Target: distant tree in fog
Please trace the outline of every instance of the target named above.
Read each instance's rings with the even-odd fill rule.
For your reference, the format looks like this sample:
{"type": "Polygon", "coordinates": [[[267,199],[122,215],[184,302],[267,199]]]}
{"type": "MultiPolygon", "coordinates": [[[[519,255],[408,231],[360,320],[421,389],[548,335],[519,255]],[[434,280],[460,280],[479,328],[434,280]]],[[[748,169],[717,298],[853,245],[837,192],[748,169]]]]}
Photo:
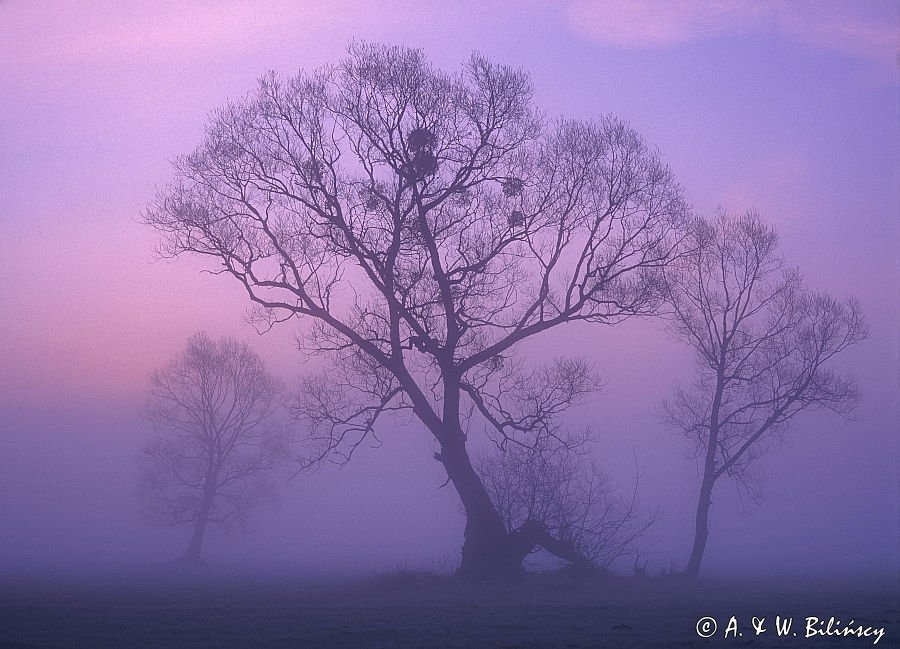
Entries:
{"type": "Polygon", "coordinates": [[[516,446],[475,457],[475,467],[505,525],[523,558],[541,546],[578,569],[607,568],[616,560],[637,553],[636,543],[658,518],[657,512],[641,513],[638,508],[637,491],[640,475],[636,474],[634,488],[628,499],[616,494],[606,475],[585,455],[574,452],[566,446],[558,445],[551,449],[543,450],[516,446]]]}
{"type": "Polygon", "coordinates": [[[271,496],[273,474],[289,457],[284,430],[274,423],[280,384],[267,370],[262,359],[246,345],[228,337],[215,341],[202,332],[191,337],[182,353],[166,367],[151,376],[152,387],[146,411],[148,417],[164,432],[144,447],[140,457],[143,469],[138,492],[144,512],[152,523],[165,526],[190,525],[192,533],[184,559],[194,563],[199,560],[205,531],[210,524],[226,525],[242,521],[248,511],[271,496]]]}
{"type": "Polygon", "coordinates": [[[498,444],[509,442],[536,449],[557,438],[557,417],[597,385],[587,363],[561,359],[542,367],[529,366],[515,351],[521,342],[573,322],[613,325],[630,317],[654,312],[661,300],[661,270],[672,258],[687,207],[669,169],[629,125],[610,116],[593,121],[549,120],[533,104],[529,75],[473,55],[458,73],[448,74],[431,66],[420,50],[355,43],[341,63],[281,81],[274,73],[262,78],[257,92],[216,112],[197,151],[177,159],[175,179],[149,208],[144,218],[165,236],[164,253],[209,256],[245,289],[264,327],[296,317],[310,321],[305,347],[330,358],[330,369],[305,381],[295,412],[310,424],[317,448],[312,459],[349,459],[355,449],[375,435],[377,422],[387,413],[411,412],[437,446],[436,456],[462,501],[467,519],[460,574],[477,577],[520,572],[521,555],[469,458],[467,430],[482,429],[498,444]]]}
{"type": "Polygon", "coordinates": [[[668,422],[694,445],[703,468],[696,515],[694,543],[685,574],[697,577],[708,538],[711,496],[715,482],[724,475],[734,478],[753,495],[755,461],[785,433],[792,418],[803,411],[822,407],[845,414],[858,399],[854,381],[831,370],[830,361],[838,354],[867,337],[867,329],[856,301],[839,301],[804,287],[798,272],[787,266],[777,251],[777,233],[753,212],[734,217],[722,211],[714,222],[698,220],[686,242],[684,255],[666,270],[666,290],[674,313],[672,332],[695,350],[697,374],[693,387],[678,390],[664,406],[668,422]]]}

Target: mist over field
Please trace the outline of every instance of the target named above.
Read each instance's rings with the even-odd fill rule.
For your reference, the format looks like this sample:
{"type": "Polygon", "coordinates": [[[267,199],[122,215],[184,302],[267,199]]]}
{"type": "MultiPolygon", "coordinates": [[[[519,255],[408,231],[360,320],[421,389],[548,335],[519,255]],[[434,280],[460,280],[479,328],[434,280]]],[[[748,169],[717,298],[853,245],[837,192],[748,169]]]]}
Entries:
{"type": "MultiPolygon", "coordinates": [[[[130,634],[182,646],[251,646],[256,628],[269,628],[258,646],[560,646],[670,646],[695,646],[699,617],[716,616],[720,640],[728,616],[767,614],[852,618],[898,637],[900,562],[900,196],[898,192],[898,8],[896,3],[676,2],[583,2],[321,3],[260,2],[122,4],[99,0],[70,5],[0,1],[0,259],[0,646],[120,646],[130,634]],[[655,521],[586,583],[560,568],[568,563],[544,549],[525,556],[526,581],[515,594],[491,582],[470,589],[452,576],[461,565],[472,501],[463,506],[445,441],[409,409],[385,412],[346,464],[332,453],[312,470],[301,470],[310,424],[279,409],[273,465],[255,500],[223,527],[210,522],[188,567],[193,524],[152,525],[146,514],[148,443],[166,433],[166,416],[153,415],[154,373],[174,363],[196,332],[246,345],[284,389],[273,403],[296,406],[311,377],[342,368],[297,347],[313,333],[312,317],[293,318],[259,334],[247,292],[214,257],[160,255],[173,229],[164,212],[184,197],[171,189],[177,161],[214,134],[214,110],[256,93],[259,78],[271,69],[281,79],[343,61],[360,42],[420,49],[433,69],[459,75],[474,52],[531,80],[531,105],[553,130],[558,117],[632,130],[647,143],[639,153],[672,173],[663,191],[685,218],[755,213],[778,232],[777,253],[802,275],[805,288],[856,301],[867,330],[827,363],[860,394],[854,407],[801,411],[755,452],[750,492],[724,472],[712,491],[708,537],[697,584],[669,578],[689,567],[704,457],[666,422],[662,402],[697,384],[697,355],[670,320],[638,313],[611,324],[570,321],[516,343],[515,358],[534,367],[561,357],[585,359],[601,384],[555,418],[563,434],[590,428],[594,438],[582,460],[604,474],[604,494],[635,506],[628,524],[655,521]],[[40,628],[46,612],[58,623],[58,635],[40,628]]],[[[403,134],[411,161],[397,172],[397,197],[435,184],[439,133],[421,128],[403,134]]],[[[473,212],[495,199],[536,203],[543,169],[529,158],[528,183],[501,169],[473,212]]],[[[496,451],[477,416],[459,438],[474,463],[496,451]]],[[[341,301],[363,291],[356,266],[337,283],[341,301]]],[[[410,328],[407,356],[435,352],[410,328]]],[[[482,364],[496,374],[515,357],[504,350],[482,364]]],[[[507,228],[526,228],[524,211],[512,211],[507,228]]],[[[872,640],[827,636],[835,647],[872,640]]],[[[354,188],[340,200],[360,201],[354,188]]]]}
{"type": "MultiPolygon", "coordinates": [[[[5,405],[2,488],[6,521],[4,572],[60,570],[77,574],[156,566],[179,556],[187,542],[187,529],[155,529],[140,521],[135,496],[136,458],[143,441],[153,435],[153,427],[140,417],[142,394],[110,403],[87,397],[54,405],[19,403],[5,405]]],[[[457,564],[464,520],[454,493],[441,485],[444,480],[431,457],[433,447],[413,423],[401,422],[394,436],[384,435],[382,448],[362,448],[347,466],[326,466],[314,474],[294,477],[281,486],[274,502],[253,513],[245,530],[211,531],[207,552],[210,563],[229,569],[289,570],[303,576],[368,575],[397,568],[426,569],[457,564]]],[[[859,440],[880,434],[893,444],[890,413],[873,423],[874,405],[865,397],[861,421],[846,423],[826,414],[814,414],[795,424],[789,443],[765,457],[765,502],[758,506],[743,502],[730,484],[721,488],[707,566],[717,576],[762,575],[864,576],[885,577],[896,573],[896,461],[888,448],[866,450],[859,440]]],[[[680,438],[662,431],[653,399],[644,404],[639,391],[644,385],[653,394],[665,393],[670,383],[659,375],[688,363],[683,352],[651,324],[631,324],[626,328],[642,330],[644,350],[630,357],[620,350],[626,327],[604,332],[604,349],[596,355],[608,384],[592,402],[571,414],[574,421],[594,424],[598,428],[597,459],[622,491],[632,488],[635,455],[644,473],[639,484],[641,504],[660,507],[662,518],[641,543],[654,573],[683,562],[689,546],[698,470],[680,438]]],[[[279,341],[286,351],[273,350],[273,364],[294,353],[288,336],[279,341]]],[[[259,347],[277,346],[271,339],[247,337],[259,347]]],[[[629,575],[631,564],[617,566],[629,575]]]]}

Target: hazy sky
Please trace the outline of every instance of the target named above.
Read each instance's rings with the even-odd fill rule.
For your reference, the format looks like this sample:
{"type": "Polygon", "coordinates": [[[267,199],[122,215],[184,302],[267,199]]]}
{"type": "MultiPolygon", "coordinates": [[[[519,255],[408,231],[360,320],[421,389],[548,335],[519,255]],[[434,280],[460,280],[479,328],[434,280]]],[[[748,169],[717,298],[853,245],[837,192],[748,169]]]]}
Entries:
{"type": "MultiPolygon", "coordinates": [[[[0,568],[52,562],[139,562],[177,555],[188,535],[147,532],[134,513],[135,453],[152,430],[139,416],[150,371],[166,363],[198,328],[247,340],[289,381],[302,371],[289,328],[258,338],[243,318],[247,305],[237,286],[192,260],[154,261],[155,232],[140,224],[141,210],[171,175],[170,159],[198,145],[210,110],[253,89],[257,77],[271,68],[285,75],[340,59],[350,38],[423,47],[437,66],[458,67],[473,50],[532,73],[537,103],[553,113],[585,119],[610,112],[626,119],[662,152],[698,213],[756,208],[780,229],[783,252],[817,289],[858,296],[871,325],[872,337],[838,362],[857,376],[864,397],[855,422],[818,414],[798,419],[786,444],[764,458],[767,502],[744,508],[727,482],[717,486],[707,564],[711,571],[878,572],[900,566],[900,465],[898,271],[898,7],[896,2],[744,2],[623,0],[552,2],[162,2],[0,0],[0,475],[0,568]]],[[[228,538],[217,547],[236,556],[248,550],[303,566],[365,567],[456,556],[464,521],[420,430],[385,434],[386,448],[365,451],[349,466],[290,483],[275,508],[259,516],[252,536],[228,538]]],[[[607,388],[572,417],[593,422],[601,434],[597,459],[627,489],[633,450],[645,466],[642,499],[661,508],[664,518],[648,542],[653,567],[685,564],[699,479],[686,445],[662,428],[653,409],[691,370],[688,354],[651,323],[627,323],[616,329],[579,329],[567,337],[596,361],[607,388]]]]}

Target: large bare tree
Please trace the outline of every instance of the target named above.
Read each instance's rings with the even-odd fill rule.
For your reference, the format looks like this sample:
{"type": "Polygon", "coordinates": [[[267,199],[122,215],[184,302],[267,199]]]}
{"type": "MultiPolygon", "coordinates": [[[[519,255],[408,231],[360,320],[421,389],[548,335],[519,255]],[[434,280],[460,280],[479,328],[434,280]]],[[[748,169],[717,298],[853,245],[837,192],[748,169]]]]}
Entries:
{"type": "Polygon", "coordinates": [[[290,457],[283,428],[274,424],[273,417],[278,407],[279,382],[268,372],[261,358],[246,345],[228,337],[214,341],[202,332],[191,337],[182,353],[166,367],[150,376],[152,385],[146,411],[148,418],[164,431],[143,448],[140,458],[144,468],[138,490],[145,513],[152,522],[162,525],[192,525],[192,533],[184,558],[193,564],[199,561],[205,531],[210,524],[226,525],[243,519],[249,510],[270,496],[273,473],[290,457]]]}
{"type": "Polygon", "coordinates": [[[695,351],[697,374],[693,387],[679,390],[664,406],[669,423],[693,443],[703,471],[696,514],[694,541],[685,574],[697,577],[708,538],[711,495],[716,481],[727,474],[752,491],[757,479],[752,470],[758,457],[785,433],[791,419],[803,411],[822,407],[845,414],[858,398],[853,381],[829,368],[833,357],[864,339],[868,332],[856,301],[842,302],[804,287],[798,272],[785,264],[777,249],[777,233],[753,212],[736,217],[721,211],[714,223],[698,219],[685,243],[685,254],[667,269],[667,290],[674,314],[672,331],[695,351]]]}
{"type": "Polygon", "coordinates": [[[591,370],[584,362],[561,359],[546,366],[530,366],[515,355],[517,344],[573,321],[609,324],[656,310],[660,297],[660,272],[673,256],[676,232],[688,210],[668,168],[628,125],[608,116],[592,122],[547,119],[533,107],[529,75],[473,55],[457,74],[432,68],[420,50],[355,43],[341,63],[283,80],[273,74],[263,77],[256,92],[215,112],[200,148],[176,161],[176,177],[148,209],[145,219],[165,235],[165,253],[207,255],[243,286],[267,326],[296,316],[308,321],[306,347],[327,355],[333,365],[322,376],[309,378],[296,407],[321,443],[318,455],[348,458],[387,412],[410,411],[434,440],[437,458],[461,498],[467,520],[460,573],[473,576],[507,574],[521,568],[509,534],[470,462],[466,433],[473,427],[485,429],[498,442],[531,446],[557,436],[557,415],[595,386],[591,370]]]}

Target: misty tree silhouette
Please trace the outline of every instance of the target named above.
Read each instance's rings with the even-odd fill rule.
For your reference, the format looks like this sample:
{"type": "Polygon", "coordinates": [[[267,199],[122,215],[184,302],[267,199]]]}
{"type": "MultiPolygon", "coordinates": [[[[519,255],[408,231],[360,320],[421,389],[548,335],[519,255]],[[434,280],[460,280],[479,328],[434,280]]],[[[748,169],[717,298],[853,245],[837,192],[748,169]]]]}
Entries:
{"type": "Polygon", "coordinates": [[[668,423],[693,443],[704,468],[696,513],[694,544],[684,574],[697,577],[709,534],[708,522],[713,485],[724,474],[736,479],[752,495],[757,480],[752,471],[756,459],[785,431],[792,417],[803,411],[821,407],[846,414],[858,397],[853,381],[827,367],[833,357],[866,337],[868,330],[855,300],[840,302],[804,287],[798,271],[787,266],[777,250],[777,231],[752,212],[736,217],[721,211],[713,223],[698,218],[685,242],[685,253],[666,269],[666,289],[672,308],[672,333],[695,350],[697,374],[693,387],[678,390],[672,399],[663,403],[668,423]]]}
{"type": "Polygon", "coordinates": [[[272,73],[261,79],[257,92],[214,113],[201,147],[176,161],[176,177],[145,212],[146,221],[164,234],[164,253],[208,255],[244,287],[264,327],[298,316],[311,322],[305,345],[331,359],[330,369],[305,381],[294,411],[308,422],[319,445],[311,461],[332,457],[347,461],[384,414],[410,411],[434,440],[437,458],[459,495],[467,517],[460,574],[474,577],[511,574],[521,570],[521,556],[469,458],[467,430],[479,425],[496,443],[538,448],[547,442],[571,443],[559,430],[558,415],[596,387],[587,363],[561,359],[545,367],[531,367],[515,354],[518,343],[572,321],[613,325],[629,317],[655,312],[661,297],[661,271],[676,253],[676,233],[689,212],[669,169],[628,125],[609,116],[592,122],[547,119],[532,104],[532,86],[527,73],[496,65],[475,53],[455,75],[433,68],[420,50],[354,43],[341,63],[283,81],[272,73]]]}
{"type": "Polygon", "coordinates": [[[190,337],[184,351],[166,367],[150,376],[152,385],[146,409],[146,416],[165,432],[144,447],[139,458],[143,466],[138,492],[145,516],[153,523],[164,526],[192,525],[192,534],[184,559],[194,564],[199,563],[205,531],[210,524],[226,525],[242,521],[250,510],[271,496],[273,473],[290,458],[285,431],[273,423],[280,384],[267,370],[261,358],[246,345],[227,337],[215,342],[202,332],[190,337]]]}

